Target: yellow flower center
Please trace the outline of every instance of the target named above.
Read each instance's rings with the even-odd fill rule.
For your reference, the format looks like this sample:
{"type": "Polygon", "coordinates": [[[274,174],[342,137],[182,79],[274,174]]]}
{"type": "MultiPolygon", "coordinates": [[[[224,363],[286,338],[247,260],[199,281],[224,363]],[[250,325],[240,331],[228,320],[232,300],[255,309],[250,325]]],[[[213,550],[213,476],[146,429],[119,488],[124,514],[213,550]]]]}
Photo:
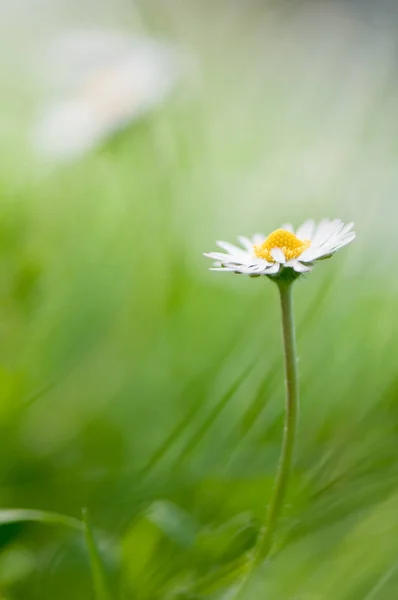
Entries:
{"type": "Polygon", "coordinates": [[[298,258],[311,244],[310,240],[305,240],[303,241],[299,239],[292,233],[283,229],[277,229],[271,233],[263,243],[259,245],[254,245],[254,253],[258,258],[262,258],[270,262],[275,262],[275,261],[271,254],[271,250],[277,248],[281,249],[287,261],[298,258]]]}

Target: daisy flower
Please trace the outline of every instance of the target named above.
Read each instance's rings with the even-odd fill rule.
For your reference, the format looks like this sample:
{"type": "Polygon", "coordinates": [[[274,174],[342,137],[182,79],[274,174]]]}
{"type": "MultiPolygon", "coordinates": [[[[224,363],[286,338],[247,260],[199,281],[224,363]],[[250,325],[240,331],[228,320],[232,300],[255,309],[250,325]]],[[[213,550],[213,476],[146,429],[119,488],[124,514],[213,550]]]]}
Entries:
{"type": "Polygon", "coordinates": [[[313,220],[308,220],[295,231],[291,225],[287,224],[265,236],[257,233],[253,238],[239,237],[240,247],[221,241],[216,243],[225,252],[213,252],[204,254],[215,261],[214,269],[246,274],[252,277],[266,275],[276,283],[280,298],[283,346],[284,353],[286,398],[285,403],[285,417],[280,457],[272,491],[267,503],[266,515],[258,534],[253,548],[246,556],[243,568],[233,594],[233,600],[239,600],[254,568],[266,559],[272,549],[274,535],[278,520],[282,512],[287,488],[292,471],[299,406],[299,382],[292,293],[294,281],[304,273],[310,271],[317,261],[331,257],[336,251],[353,241],[355,237],[352,223],[346,225],[339,219],[333,220],[323,219],[317,226],[313,220]]]}
{"type": "Polygon", "coordinates": [[[211,270],[227,271],[246,274],[252,277],[262,275],[273,276],[289,273],[295,277],[302,273],[311,271],[317,261],[331,257],[335,252],[354,240],[355,234],[352,223],[346,225],[339,219],[332,220],[324,219],[317,224],[312,220],[308,220],[295,231],[291,224],[286,224],[266,236],[262,234],[256,234],[251,238],[239,236],[240,247],[223,241],[218,241],[217,245],[225,252],[216,252],[204,253],[208,257],[214,259],[215,263],[211,270]]]}
{"type": "Polygon", "coordinates": [[[55,98],[44,107],[43,114],[37,121],[33,135],[33,144],[38,154],[60,160],[75,158],[89,151],[117,131],[146,114],[158,105],[169,95],[176,83],[179,72],[179,58],[176,50],[167,44],[150,38],[139,38],[118,32],[100,29],[77,31],[63,34],[43,53],[48,55],[43,84],[48,88],[54,88],[55,98]]]}

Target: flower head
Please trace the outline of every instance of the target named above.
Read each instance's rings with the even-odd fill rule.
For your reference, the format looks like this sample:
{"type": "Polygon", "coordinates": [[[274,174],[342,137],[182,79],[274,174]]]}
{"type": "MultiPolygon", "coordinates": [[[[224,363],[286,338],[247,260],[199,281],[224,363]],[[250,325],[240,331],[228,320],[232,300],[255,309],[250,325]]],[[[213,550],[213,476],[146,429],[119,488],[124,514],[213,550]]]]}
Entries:
{"type": "Polygon", "coordinates": [[[274,231],[267,237],[261,234],[255,234],[252,239],[242,236],[238,237],[241,247],[220,241],[216,244],[226,252],[211,252],[204,255],[216,261],[212,270],[220,270],[247,274],[251,276],[265,275],[270,276],[280,276],[289,272],[295,277],[302,273],[310,271],[317,261],[330,257],[338,250],[354,240],[353,223],[346,225],[339,219],[333,220],[324,219],[317,224],[312,220],[308,220],[294,232],[292,225],[287,224],[274,231]]]}
{"type": "Polygon", "coordinates": [[[180,72],[180,58],[177,50],[165,43],[149,38],[138,38],[122,33],[100,28],[92,30],[75,30],[59,35],[43,54],[48,54],[48,66],[45,73],[46,85],[54,88],[55,98],[44,107],[43,116],[39,118],[34,129],[32,142],[39,155],[57,160],[67,160],[76,158],[94,148],[117,131],[137,120],[162,103],[175,86],[180,72]]]}

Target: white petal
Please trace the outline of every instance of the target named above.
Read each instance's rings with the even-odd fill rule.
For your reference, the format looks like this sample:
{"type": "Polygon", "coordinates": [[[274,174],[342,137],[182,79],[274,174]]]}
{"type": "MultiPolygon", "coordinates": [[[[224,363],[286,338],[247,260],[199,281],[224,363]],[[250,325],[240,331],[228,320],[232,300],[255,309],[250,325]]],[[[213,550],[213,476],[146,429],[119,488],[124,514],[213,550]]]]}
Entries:
{"type": "Polygon", "coordinates": [[[348,223],[350,224],[345,225],[342,231],[343,234],[350,232],[351,230],[354,226],[354,222],[348,223]]]}
{"type": "Polygon", "coordinates": [[[266,238],[266,237],[264,234],[260,233],[255,233],[253,237],[253,244],[260,244],[264,242],[266,238]]]}
{"type": "Polygon", "coordinates": [[[224,249],[230,248],[230,254],[216,253],[211,253],[213,258],[219,260],[243,264],[248,265],[252,264],[258,261],[258,260],[253,254],[241,249],[237,248],[230,244],[222,242],[224,249]],[[231,251],[235,248],[234,252],[231,251]]]}
{"type": "Polygon", "coordinates": [[[307,249],[299,256],[299,260],[302,262],[311,262],[321,254],[322,254],[322,250],[320,250],[319,246],[311,246],[311,247],[307,249]]]}
{"type": "Polygon", "coordinates": [[[322,245],[328,242],[331,238],[340,233],[344,226],[341,220],[337,219],[333,221],[328,221],[324,226],[317,231],[313,239],[314,245],[322,245]]]}
{"type": "Polygon", "coordinates": [[[232,259],[237,258],[230,254],[221,253],[217,252],[212,252],[208,253],[204,253],[204,256],[217,260],[219,260],[222,262],[229,261],[232,259]]]}
{"type": "Polygon", "coordinates": [[[312,248],[304,252],[300,257],[300,261],[305,262],[311,262],[333,254],[348,244],[356,238],[355,233],[353,232],[343,238],[338,242],[330,244],[329,243],[316,248],[312,248]]]}
{"type": "Polygon", "coordinates": [[[259,268],[263,269],[268,267],[274,264],[274,263],[266,261],[265,259],[255,258],[257,259],[254,259],[252,264],[254,265],[254,264],[258,265],[259,268]]]}
{"type": "Polygon", "coordinates": [[[296,236],[301,240],[311,240],[314,233],[315,225],[315,221],[311,219],[312,220],[308,220],[301,225],[298,229],[296,233],[296,236]]]}
{"type": "Polygon", "coordinates": [[[217,260],[221,260],[223,262],[227,262],[234,263],[243,264],[247,265],[252,263],[252,256],[247,254],[248,255],[243,255],[235,256],[237,255],[219,253],[215,252],[216,253],[212,253],[212,258],[217,260]]]}
{"type": "Polygon", "coordinates": [[[275,263],[275,264],[268,268],[267,269],[265,272],[265,274],[274,274],[278,272],[280,268],[280,264],[279,263],[275,263]]]}
{"type": "Polygon", "coordinates": [[[247,254],[247,252],[241,248],[227,242],[221,241],[217,241],[216,243],[217,245],[231,254],[238,256],[241,254],[247,254]]]}
{"type": "Polygon", "coordinates": [[[273,264],[263,259],[255,257],[251,257],[251,260],[244,264],[247,264],[247,266],[256,267],[260,269],[263,269],[273,264]]]}
{"type": "Polygon", "coordinates": [[[233,268],[231,267],[234,272],[236,272],[244,274],[249,274],[251,273],[251,269],[248,267],[240,265],[234,265],[233,268]]]}
{"type": "Polygon", "coordinates": [[[293,268],[296,272],[302,273],[311,271],[312,269],[312,267],[305,265],[304,265],[298,261],[294,261],[293,268]]]}
{"type": "Polygon", "coordinates": [[[256,260],[255,262],[251,263],[248,267],[255,270],[263,270],[269,266],[270,266],[270,263],[263,261],[256,260]]]}
{"type": "Polygon", "coordinates": [[[343,238],[339,241],[333,246],[332,251],[334,252],[345,246],[351,242],[355,239],[356,235],[353,231],[352,233],[347,236],[343,238]]]}
{"type": "Polygon", "coordinates": [[[294,231],[293,225],[289,223],[282,224],[281,229],[291,232],[292,234],[294,231]]]}
{"type": "Polygon", "coordinates": [[[336,225],[333,229],[331,229],[325,237],[324,241],[321,242],[321,245],[331,244],[345,235],[342,232],[344,228],[344,223],[340,222],[340,223],[336,225]]]}
{"type": "Polygon", "coordinates": [[[264,271],[264,269],[260,269],[256,266],[251,266],[237,265],[235,269],[234,270],[241,273],[246,274],[262,274],[264,271]]]}
{"type": "Polygon", "coordinates": [[[283,264],[287,261],[283,252],[280,248],[273,248],[270,252],[275,261],[283,264]]]}
{"type": "Polygon", "coordinates": [[[241,262],[244,264],[248,266],[255,266],[259,268],[265,268],[269,266],[274,263],[269,262],[264,259],[253,256],[248,256],[248,257],[247,261],[241,262]]]}
{"type": "Polygon", "coordinates": [[[344,244],[349,243],[355,239],[356,237],[356,232],[349,232],[351,233],[347,234],[344,240],[344,244]]]}
{"type": "Polygon", "coordinates": [[[327,249],[321,248],[317,247],[319,248],[314,249],[310,259],[306,255],[303,259],[303,255],[300,256],[300,261],[305,263],[312,262],[329,255],[334,254],[332,253],[334,252],[327,249]]]}
{"type": "Polygon", "coordinates": [[[324,219],[319,222],[312,240],[315,246],[322,242],[325,237],[325,235],[329,229],[331,225],[331,221],[328,219],[324,219]]]}
{"type": "Polygon", "coordinates": [[[241,245],[248,251],[252,252],[253,250],[253,244],[250,240],[250,239],[244,236],[238,236],[238,239],[241,245]]]}
{"type": "Polygon", "coordinates": [[[328,253],[333,252],[346,245],[355,239],[356,235],[354,231],[344,235],[341,234],[334,236],[324,244],[319,247],[323,251],[323,255],[328,253]]]}

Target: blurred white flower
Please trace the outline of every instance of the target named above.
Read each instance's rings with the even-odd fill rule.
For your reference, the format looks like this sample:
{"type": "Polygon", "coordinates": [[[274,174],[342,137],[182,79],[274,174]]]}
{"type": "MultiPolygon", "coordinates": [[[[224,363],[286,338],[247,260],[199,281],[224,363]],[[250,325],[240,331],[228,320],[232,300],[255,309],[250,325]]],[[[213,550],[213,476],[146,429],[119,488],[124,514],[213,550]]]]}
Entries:
{"type": "Polygon", "coordinates": [[[311,270],[316,261],[330,257],[338,250],[354,240],[353,223],[346,225],[340,220],[332,220],[324,219],[317,226],[313,220],[308,220],[294,233],[292,225],[286,224],[274,231],[267,237],[261,234],[257,234],[251,239],[242,236],[238,238],[242,248],[220,240],[217,245],[227,252],[226,253],[216,252],[206,253],[205,256],[214,259],[216,263],[212,270],[228,271],[247,274],[252,276],[261,275],[275,275],[285,269],[291,269],[297,273],[307,272],[311,270]]]}
{"type": "Polygon", "coordinates": [[[57,88],[57,99],[46,108],[35,129],[34,142],[37,153],[57,159],[73,158],[91,149],[103,139],[132,121],[140,117],[163,100],[172,89],[176,81],[178,73],[178,61],[175,51],[166,44],[146,38],[137,38],[119,33],[103,31],[82,31],[59,38],[53,47],[45,75],[52,86],[57,88]]]}

